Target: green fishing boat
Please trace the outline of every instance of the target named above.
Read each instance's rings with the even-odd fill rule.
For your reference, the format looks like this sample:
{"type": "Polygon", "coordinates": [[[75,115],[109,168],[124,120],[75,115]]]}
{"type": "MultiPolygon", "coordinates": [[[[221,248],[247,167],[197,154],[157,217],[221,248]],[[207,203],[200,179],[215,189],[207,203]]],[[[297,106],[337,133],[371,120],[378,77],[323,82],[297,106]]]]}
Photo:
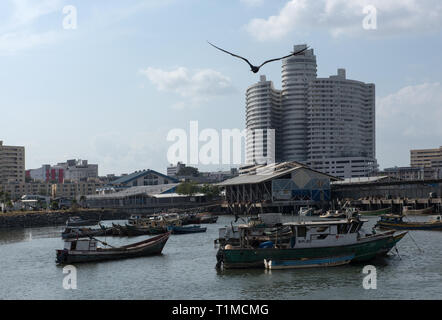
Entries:
{"type": "Polygon", "coordinates": [[[254,231],[248,227],[240,228],[240,246],[227,245],[220,248],[217,254],[217,267],[222,267],[226,269],[241,268],[265,268],[264,260],[287,261],[298,261],[304,259],[309,259],[345,256],[351,256],[351,262],[358,262],[367,261],[377,256],[386,254],[404,237],[407,232],[397,234],[393,231],[369,234],[362,230],[362,224],[368,220],[361,220],[358,216],[349,219],[322,221],[299,222],[283,224],[291,228],[292,234],[288,241],[279,242],[275,240],[274,242],[268,241],[257,246],[249,238],[249,234],[254,231]]]}

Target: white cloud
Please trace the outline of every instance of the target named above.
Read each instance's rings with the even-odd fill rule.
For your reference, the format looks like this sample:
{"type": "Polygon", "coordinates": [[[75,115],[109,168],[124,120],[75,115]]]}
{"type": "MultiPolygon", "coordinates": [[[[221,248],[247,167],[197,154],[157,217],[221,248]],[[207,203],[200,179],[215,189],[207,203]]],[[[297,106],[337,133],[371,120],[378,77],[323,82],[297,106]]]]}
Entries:
{"type": "MultiPolygon", "coordinates": [[[[171,71],[167,71],[160,69],[149,67],[147,69],[139,71],[149,79],[151,83],[155,85],[158,90],[166,93],[171,92],[176,94],[188,100],[191,104],[195,105],[200,103],[209,101],[211,98],[224,95],[229,94],[234,90],[230,79],[219,72],[209,69],[197,70],[193,72],[184,67],[179,67],[171,71]]],[[[174,107],[178,108],[183,108],[184,104],[181,102],[174,107]]]]}
{"type": "Polygon", "coordinates": [[[377,104],[377,126],[378,154],[385,158],[379,161],[387,166],[400,165],[409,165],[409,150],[414,149],[434,147],[441,145],[442,133],[442,85],[438,82],[433,83],[427,83],[405,87],[392,94],[378,99],[377,104]]]}
{"type": "Polygon", "coordinates": [[[36,20],[41,17],[62,9],[62,2],[59,0],[41,0],[37,1],[33,0],[12,0],[14,11],[12,15],[11,22],[14,27],[32,24],[36,20]]]}
{"type": "Polygon", "coordinates": [[[433,31],[439,30],[442,25],[442,3],[438,0],[317,0],[313,1],[307,0],[291,0],[283,7],[277,15],[271,16],[266,19],[258,18],[251,20],[246,26],[246,30],[257,39],[262,41],[281,38],[294,31],[307,32],[317,29],[323,29],[329,31],[333,36],[350,35],[359,35],[363,33],[376,36],[380,35],[415,32],[424,30],[433,31]],[[364,30],[363,21],[367,15],[364,11],[365,6],[374,6],[377,10],[377,30],[364,30]]]}
{"type": "Polygon", "coordinates": [[[53,30],[45,31],[36,31],[34,26],[37,21],[50,14],[60,10],[60,20],[62,4],[61,0],[42,0],[38,1],[30,0],[9,0],[12,7],[12,11],[9,19],[5,24],[0,26],[0,54],[9,55],[37,46],[48,44],[55,41],[57,32],[53,30]]]}
{"type": "Polygon", "coordinates": [[[377,113],[380,127],[388,128],[386,127],[396,128],[398,134],[412,138],[416,138],[417,136],[426,138],[435,137],[440,140],[442,136],[442,85],[438,82],[404,87],[395,93],[389,95],[378,100],[378,109],[377,113]]]}

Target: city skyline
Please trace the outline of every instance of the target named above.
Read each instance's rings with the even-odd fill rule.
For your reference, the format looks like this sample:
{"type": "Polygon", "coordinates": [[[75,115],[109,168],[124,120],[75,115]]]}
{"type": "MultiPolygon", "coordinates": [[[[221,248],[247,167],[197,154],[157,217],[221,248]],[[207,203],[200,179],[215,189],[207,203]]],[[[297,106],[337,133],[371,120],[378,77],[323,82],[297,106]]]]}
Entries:
{"type": "MultiPolygon", "coordinates": [[[[354,7],[323,0],[302,6],[303,1],[245,1],[207,3],[203,1],[128,1],[123,4],[110,4],[104,1],[76,1],[72,3],[62,0],[26,1],[10,0],[0,4],[3,20],[0,26],[0,66],[4,72],[0,73],[0,86],[4,91],[0,98],[2,127],[0,139],[7,145],[25,146],[26,169],[36,168],[45,163],[55,163],[79,157],[100,165],[100,175],[128,173],[147,167],[164,173],[169,164],[167,160],[167,132],[175,128],[188,129],[190,120],[199,120],[200,128],[229,129],[245,127],[245,90],[264,74],[280,88],[281,63],[267,64],[256,76],[245,70],[242,62],[220,54],[207,44],[206,40],[212,41],[221,47],[251,58],[254,62],[289,53],[297,43],[308,43],[318,57],[318,77],[327,77],[339,68],[348,69],[348,78],[376,84],[376,154],[380,168],[409,165],[410,149],[434,148],[440,146],[442,110],[441,67],[439,62],[441,6],[435,1],[411,1],[416,7],[396,0],[393,10],[381,1],[371,1],[378,9],[377,30],[364,30],[362,26],[364,1],[354,1],[354,7]],[[74,30],[63,29],[63,8],[68,5],[76,6],[79,26],[74,30]],[[323,12],[324,19],[314,27],[308,20],[314,12],[323,12]]],[[[226,167],[212,166],[213,170],[226,167]]]]}

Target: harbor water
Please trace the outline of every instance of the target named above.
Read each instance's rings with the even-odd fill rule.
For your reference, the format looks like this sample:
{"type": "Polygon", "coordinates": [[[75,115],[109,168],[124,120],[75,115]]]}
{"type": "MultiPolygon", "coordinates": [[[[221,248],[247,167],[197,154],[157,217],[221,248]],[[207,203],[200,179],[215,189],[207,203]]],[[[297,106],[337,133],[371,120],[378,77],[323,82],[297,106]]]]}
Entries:
{"type": "MultiPolygon", "coordinates": [[[[17,230],[0,230],[0,299],[166,299],[191,300],[212,299],[240,300],[257,299],[261,300],[317,299],[442,299],[442,231],[413,231],[398,243],[398,252],[393,249],[387,257],[368,262],[376,268],[376,289],[364,289],[363,280],[368,275],[363,273],[364,264],[350,265],[326,268],[279,270],[215,270],[217,251],[213,242],[218,236],[218,228],[228,225],[235,219],[231,216],[220,216],[216,224],[208,224],[206,233],[172,235],[164,248],[163,255],[115,261],[80,264],[76,265],[77,275],[77,288],[73,290],[63,289],[63,280],[67,275],[63,273],[63,267],[55,265],[55,250],[64,248],[60,237],[63,226],[17,230]]],[[[146,237],[131,238],[106,237],[101,239],[114,246],[140,241],[146,237]]],[[[369,217],[364,229],[370,230],[379,218],[369,217]]],[[[426,218],[414,216],[413,220],[421,220],[426,218]]],[[[287,221],[299,218],[283,217],[287,221]]],[[[110,225],[111,221],[106,221],[104,225],[110,225]]]]}

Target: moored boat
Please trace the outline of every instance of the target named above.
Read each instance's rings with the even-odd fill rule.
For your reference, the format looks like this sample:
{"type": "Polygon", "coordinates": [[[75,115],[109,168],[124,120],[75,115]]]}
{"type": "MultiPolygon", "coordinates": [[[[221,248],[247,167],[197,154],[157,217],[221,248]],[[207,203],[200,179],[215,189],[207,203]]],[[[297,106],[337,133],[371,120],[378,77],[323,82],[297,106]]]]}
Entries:
{"type": "Polygon", "coordinates": [[[104,236],[109,235],[107,236],[113,235],[113,228],[107,228],[102,226],[99,228],[90,228],[70,227],[66,227],[64,231],[62,233],[62,239],[78,238],[85,237],[104,236]]]}
{"type": "Polygon", "coordinates": [[[150,235],[154,235],[161,234],[167,232],[167,228],[162,226],[143,226],[127,225],[126,224],[125,229],[127,236],[131,236],[150,235]]]}
{"type": "Polygon", "coordinates": [[[392,211],[392,207],[387,207],[389,208],[382,208],[377,210],[373,210],[359,211],[358,213],[361,215],[370,216],[374,216],[386,214],[390,213],[392,211]]]}
{"type": "Polygon", "coordinates": [[[99,220],[89,219],[82,219],[81,217],[77,216],[72,216],[71,218],[70,216],[66,222],[66,226],[69,227],[82,226],[86,226],[97,225],[99,222],[99,220]]]}
{"type": "Polygon", "coordinates": [[[354,255],[350,262],[367,261],[379,255],[386,255],[407,232],[395,235],[394,231],[378,232],[369,234],[362,230],[362,225],[368,220],[361,220],[357,216],[349,219],[322,221],[307,221],[287,223],[283,225],[291,227],[291,235],[288,241],[275,241],[272,247],[260,247],[250,241],[249,236],[253,229],[239,226],[240,244],[236,246],[229,244],[220,248],[217,254],[218,267],[222,266],[227,269],[236,268],[264,268],[264,260],[281,261],[307,259],[331,259],[337,257],[354,255]]]}
{"type": "MultiPolygon", "coordinates": [[[[112,260],[131,258],[160,254],[170,235],[170,233],[166,233],[143,241],[120,247],[101,248],[97,246],[98,239],[87,239],[69,240],[65,241],[65,246],[63,250],[56,250],[56,260],[57,264],[66,264],[112,260]]],[[[107,245],[106,243],[102,242],[103,244],[107,245]]]]}
{"type": "Polygon", "coordinates": [[[430,206],[430,207],[422,209],[412,209],[412,207],[410,206],[404,206],[402,212],[403,215],[416,215],[431,214],[433,211],[433,207],[430,206]]]}
{"type": "Polygon", "coordinates": [[[180,234],[199,233],[206,232],[207,228],[206,227],[202,227],[198,225],[196,226],[169,226],[168,229],[172,234],[180,234]]]}
{"type": "Polygon", "coordinates": [[[442,221],[441,216],[437,216],[436,219],[429,220],[424,222],[412,221],[403,221],[404,216],[398,215],[386,214],[388,215],[382,215],[377,223],[375,227],[382,229],[405,230],[433,230],[438,231],[442,230],[442,221]]]}

